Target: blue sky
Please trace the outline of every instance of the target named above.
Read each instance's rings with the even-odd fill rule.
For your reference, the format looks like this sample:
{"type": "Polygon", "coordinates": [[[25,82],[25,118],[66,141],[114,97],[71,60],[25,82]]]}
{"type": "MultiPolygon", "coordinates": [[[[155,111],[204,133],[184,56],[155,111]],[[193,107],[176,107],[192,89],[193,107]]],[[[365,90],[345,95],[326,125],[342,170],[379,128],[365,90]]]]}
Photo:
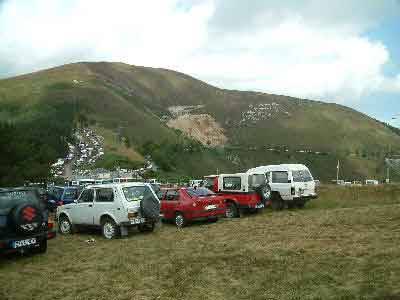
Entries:
{"type": "MultiPolygon", "coordinates": [[[[396,37],[400,31],[400,0],[340,0],[330,1],[308,0],[235,0],[144,0],[140,1],[118,0],[111,1],[95,0],[34,0],[26,1],[0,0],[0,78],[17,75],[72,62],[106,60],[146,66],[168,68],[183,72],[222,88],[260,91],[337,103],[347,105],[384,121],[390,121],[393,116],[400,113],[400,39],[396,37]]],[[[400,119],[391,123],[400,127],[400,119]]]]}

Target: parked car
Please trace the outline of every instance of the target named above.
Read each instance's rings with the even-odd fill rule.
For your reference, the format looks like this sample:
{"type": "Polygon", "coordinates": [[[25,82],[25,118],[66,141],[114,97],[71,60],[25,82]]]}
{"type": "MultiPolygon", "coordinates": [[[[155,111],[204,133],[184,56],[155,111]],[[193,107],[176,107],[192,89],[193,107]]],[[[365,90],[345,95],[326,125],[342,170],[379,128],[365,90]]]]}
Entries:
{"type": "Polygon", "coordinates": [[[247,171],[248,174],[261,173],[265,174],[268,182],[271,188],[272,193],[271,204],[273,209],[278,210],[284,209],[285,205],[289,208],[297,207],[299,208],[303,208],[308,200],[317,198],[317,195],[315,187],[315,183],[310,171],[305,165],[297,164],[284,164],[280,165],[275,165],[263,166],[251,169],[247,171]]]}
{"type": "Polygon", "coordinates": [[[79,196],[81,189],[82,188],[76,187],[69,187],[53,186],[48,189],[47,195],[47,199],[49,206],[50,211],[55,211],[57,207],[58,206],[73,203],[79,196]]]}
{"type": "Polygon", "coordinates": [[[270,187],[266,181],[266,177],[263,173],[257,174],[238,173],[234,174],[230,174],[210,175],[205,177],[205,186],[222,197],[226,205],[226,217],[231,218],[240,217],[241,212],[244,210],[256,211],[265,207],[268,203],[271,197],[271,191],[270,187]]]}
{"type": "Polygon", "coordinates": [[[53,229],[53,223],[49,221],[46,205],[40,197],[39,191],[35,188],[23,187],[18,188],[0,189],[0,253],[13,252],[24,252],[28,251],[32,253],[45,253],[47,250],[47,240],[55,237],[56,233],[53,229]]]}
{"type": "Polygon", "coordinates": [[[57,207],[56,215],[58,222],[60,233],[65,234],[71,234],[80,226],[92,226],[101,228],[103,236],[107,239],[111,239],[128,234],[128,227],[137,227],[141,231],[153,231],[160,217],[160,202],[150,185],[146,183],[137,182],[133,183],[117,183],[97,185],[90,185],[84,188],[78,199],[73,203],[57,207]]]}
{"type": "Polygon", "coordinates": [[[224,199],[224,197],[219,196],[207,188],[197,188],[187,187],[189,188],[166,189],[162,197],[161,204],[161,211],[165,220],[173,220],[177,227],[183,227],[188,223],[194,220],[209,219],[218,220],[219,217],[225,216],[226,210],[224,199]]]}

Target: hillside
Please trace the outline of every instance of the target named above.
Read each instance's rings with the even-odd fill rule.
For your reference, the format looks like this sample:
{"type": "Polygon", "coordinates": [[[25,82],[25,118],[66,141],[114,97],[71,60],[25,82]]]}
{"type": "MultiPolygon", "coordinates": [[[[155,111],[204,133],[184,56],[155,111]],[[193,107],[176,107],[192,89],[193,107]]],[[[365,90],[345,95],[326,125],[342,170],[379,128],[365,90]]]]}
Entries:
{"type": "MultiPolygon", "coordinates": [[[[347,179],[361,179],[369,177],[384,177],[384,157],[389,153],[397,153],[400,149],[400,137],[394,130],[367,116],[344,106],[262,93],[233,91],[216,88],[189,76],[174,71],[133,66],[120,63],[101,63],[77,63],[12,78],[0,80],[0,119],[23,132],[22,127],[41,132],[46,127],[46,134],[40,136],[39,146],[45,144],[51,153],[44,154],[36,159],[46,166],[55,161],[56,157],[64,154],[62,147],[71,137],[67,132],[74,126],[89,126],[112,137],[117,134],[129,143],[129,149],[112,148],[114,155],[127,156],[136,165],[144,155],[151,155],[165,174],[185,174],[191,176],[199,176],[220,171],[241,171],[257,165],[284,162],[303,162],[309,165],[316,176],[326,181],[335,177],[337,160],[341,161],[341,177],[347,179]],[[40,122],[43,126],[38,128],[40,122]]],[[[20,174],[23,178],[39,177],[39,174],[20,174]]],[[[0,152],[9,151],[4,144],[0,148],[0,152]]],[[[10,173],[9,168],[4,167],[2,173],[10,173]]],[[[45,176],[45,171],[41,171],[40,176],[45,176]]],[[[30,164],[33,158],[25,163],[30,164]]]]}

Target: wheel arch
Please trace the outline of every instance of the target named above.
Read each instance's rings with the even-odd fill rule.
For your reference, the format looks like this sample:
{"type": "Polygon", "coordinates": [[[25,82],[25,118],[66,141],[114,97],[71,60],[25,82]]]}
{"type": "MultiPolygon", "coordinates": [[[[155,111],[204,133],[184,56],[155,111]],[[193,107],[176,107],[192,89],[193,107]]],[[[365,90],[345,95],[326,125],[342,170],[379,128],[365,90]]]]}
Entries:
{"type": "Polygon", "coordinates": [[[100,226],[102,224],[103,224],[104,221],[108,219],[110,219],[114,222],[116,223],[114,224],[118,224],[118,222],[116,222],[116,220],[114,216],[111,215],[113,214],[108,213],[104,213],[100,216],[99,221],[100,226]]]}

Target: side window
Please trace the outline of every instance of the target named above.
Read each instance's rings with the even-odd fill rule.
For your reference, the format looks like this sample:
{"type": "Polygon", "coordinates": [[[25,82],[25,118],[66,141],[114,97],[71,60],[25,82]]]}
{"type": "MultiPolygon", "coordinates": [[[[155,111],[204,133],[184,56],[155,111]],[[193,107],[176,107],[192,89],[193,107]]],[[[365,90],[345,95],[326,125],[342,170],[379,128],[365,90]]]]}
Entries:
{"type": "Polygon", "coordinates": [[[274,171],[276,172],[272,172],[272,183],[288,183],[288,172],[280,171],[274,171]]]}
{"type": "Polygon", "coordinates": [[[93,190],[91,189],[86,189],[88,190],[84,190],[81,195],[79,199],[79,202],[82,203],[89,202],[93,202],[93,190]]]}
{"type": "Polygon", "coordinates": [[[226,190],[241,190],[241,178],[239,177],[224,177],[223,180],[223,189],[226,190]]]}
{"type": "Polygon", "coordinates": [[[168,201],[179,201],[179,191],[175,190],[168,190],[166,194],[165,200],[166,199],[168,201]]]}
{"type": "Polygon", "coordinates": [[[114,200],[114,196],[113,189],[109,188],[98,188],[100,189],[96,189],[96,197],[95,201],[98,202],[113,202],[114,200]]]}

